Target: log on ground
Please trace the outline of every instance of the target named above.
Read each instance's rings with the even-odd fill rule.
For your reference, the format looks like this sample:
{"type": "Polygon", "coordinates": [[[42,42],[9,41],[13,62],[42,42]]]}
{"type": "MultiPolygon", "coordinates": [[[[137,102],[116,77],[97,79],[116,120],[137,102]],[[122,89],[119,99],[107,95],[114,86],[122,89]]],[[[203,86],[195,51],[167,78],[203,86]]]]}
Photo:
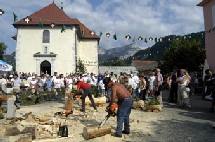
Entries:
{"type": "Polygon", "coordinates": [[[101,128],[98,128],[98,126],[87,126],[89,127],[85,127],[83,131],[83,136],[86,140],[94,138],[103,136],[107,134],[110,134],[111,132],[111,127],[109,126],[105,126],[101,128]]]}

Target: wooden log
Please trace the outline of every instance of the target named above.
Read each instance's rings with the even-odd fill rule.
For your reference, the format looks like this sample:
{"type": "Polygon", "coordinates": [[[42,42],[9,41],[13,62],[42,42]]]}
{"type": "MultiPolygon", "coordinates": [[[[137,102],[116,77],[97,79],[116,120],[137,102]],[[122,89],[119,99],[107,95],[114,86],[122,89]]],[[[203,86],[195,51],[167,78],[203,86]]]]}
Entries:
{"type": "Polygon", "coordinates": [[[144,101],[142,100],[137,100],[139,101],[134,101],[133,104],[132,108],[137,109],[139,108],[142,109],[144,108],[144,101]]]}
{"type": "Polygon", "coordinates": [[[111,132],[111,127],[109,126],[105,126],[101,128],[98,128],[98,126],[92,126],[88,127],[85,127],[83,131],[83,136],[86,140],[94,138],[103,136],[107,134],[110,134],[111,132]]]}
{"type": "Polygon", "coordinates": [[[15,112],[16,114],[15,110],[16,110],[14,103],[14,99],[12,98],[8,98],[7,103],[7,113],[6,117],[7,119],[11,119],[15,118],[15,112]]]}
{"type": "Polygon", "coordinates": [[[161,105],[152,105],[148,106],[153,110],[155,110],[155,109],[159,111],[163,110],[162,109],[161,105]]]}
{"type": "Polygon", "coordinates": [[[65,109],[68,110],[73,110],[73,99],[71,98],[69,98],[65,100],[65,109]]]}
{"type": "MultiPolygon", "coordinates": [[[[106,102],[106,97],[104,96],[105,97],[94,98],[93,96],[94,101],[96,105],[103,104],[107,103],[106,102]]],[[[87,96],[85,99],[85,105],[92,105],[91,102],[87,96]]],[[[79,103],[80,106],[82,104],[82,100],[80,98],[79,103]]]]}
{"type": "Polygon", "coordinates": [[[5,101],[9,98],[12,98],[14,96],[12,95],[0,95],[0,101],[5,101]]]}
{"type": "Polygon", "coordinates": [[[14,141],[12,142],[32,142],[32,138],[31,133],[27,133],[25,134],[21,134],[14,136],[10,136],[8,137],[8,141],[10,142],[14,141]]]}
{"type": "Polygon", "coordinates": [[[162,109],[161,105],[147,105],[147,109],[153,110],[152,111],[156,109],[156,110],[161,111],[162,109]]]}

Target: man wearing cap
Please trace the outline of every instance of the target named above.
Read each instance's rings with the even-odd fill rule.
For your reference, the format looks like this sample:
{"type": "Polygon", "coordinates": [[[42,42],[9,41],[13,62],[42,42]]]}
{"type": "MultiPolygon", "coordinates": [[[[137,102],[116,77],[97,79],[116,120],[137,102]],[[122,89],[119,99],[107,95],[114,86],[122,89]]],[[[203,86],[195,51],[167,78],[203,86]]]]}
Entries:
{"type": "Polygon", "coordinates": [[[91,102],[94,109],[95,110],[97,111],[97,108],[94,102],[94,98],[93,100],[92,95],[91,86],[87,83],[86,83],[83,81],[77,81],[77,87],[79,91],[83,90],[83,93],[81,98],[82,100],[82,109],[81,107],[80,111],[85,112],[85,100],[86,96],[88,96],[91,102]]]}

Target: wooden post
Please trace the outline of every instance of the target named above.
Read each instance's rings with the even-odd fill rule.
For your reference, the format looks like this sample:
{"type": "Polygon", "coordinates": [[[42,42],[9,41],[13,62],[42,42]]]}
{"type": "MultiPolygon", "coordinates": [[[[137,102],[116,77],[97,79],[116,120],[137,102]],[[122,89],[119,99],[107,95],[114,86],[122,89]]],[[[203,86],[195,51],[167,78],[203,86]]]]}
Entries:
{"type": "Polygon", "coordinates": [[[12,98],[8,98],[7,103],[7,113],[6,117],[7,119],[11,119],[15,118],[15,108],[16,110],[14,103],[14,99],[12,98]]]}
{"type": "Polygon", "coordinates": [[[85,127],[83,131],[83,136],[86,140],[94,138],[103,136],[107,134],[110,134],[111,132],[111,127],[109,126],[105,126],[101,128],[98,128],[98,126],[93,126],[89,127],[85,127]]]}

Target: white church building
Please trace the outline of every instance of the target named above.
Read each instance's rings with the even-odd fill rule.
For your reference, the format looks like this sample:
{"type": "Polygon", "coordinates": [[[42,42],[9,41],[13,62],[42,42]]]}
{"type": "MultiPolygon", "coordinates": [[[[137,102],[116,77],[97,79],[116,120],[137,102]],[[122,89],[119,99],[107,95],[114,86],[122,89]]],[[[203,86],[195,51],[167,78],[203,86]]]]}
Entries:
{"type": "Polygon", "coordinates": [[[98,73],[98,46],[100,38],[89,29],[77,19],[68,17],[63,10],[63,8],[59,8],[54,2],[49,5],[19,21],[12,25],[17,29],[16,40],[16,71],[18,72],[35,73],[39,75],[46,72],[51,75],[55,72],[64,74],[69,73],[74,73],[78,71],[77,64],[78,60],[81,60],[84,65],[89,73],[98,73]]]}

